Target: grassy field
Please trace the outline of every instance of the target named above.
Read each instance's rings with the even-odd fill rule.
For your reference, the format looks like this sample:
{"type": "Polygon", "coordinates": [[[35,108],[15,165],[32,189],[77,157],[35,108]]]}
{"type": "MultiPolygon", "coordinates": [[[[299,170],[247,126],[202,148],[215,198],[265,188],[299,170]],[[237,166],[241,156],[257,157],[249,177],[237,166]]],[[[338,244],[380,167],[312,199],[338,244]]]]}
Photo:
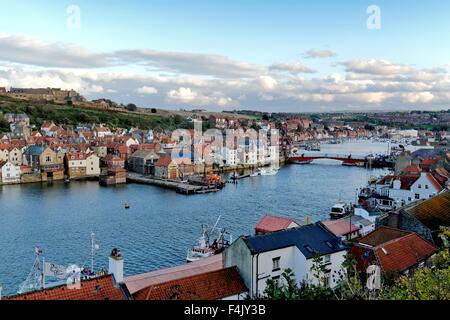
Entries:
{"type": "MultiPolygon", "coordinates": [[[[212,114],[220,115],[222,113],[203,112],[197,113],[186,111],[171,111],[158,109],[154,114],[148,109],[139,109],[135,112],[128,111],[124,109],[104,110],[95,109],[91,107],[79,106],[72,106],[38,102],[22,101],[13,99],[8,97],[0,96],[0,113],[26,113],[30,118],[32,125],[41,126],[44,121],[53,121],[57,124],[64,125],[76,125],[80,123],[103,123],[112,128],[126,128],[137,127],[141,129],[168,130],[174,130],[178,128],[187,128],[191,125],[185,118],[201,116],[206,119],[212,114]]],[[[0,131],[6,132],[9,131],[9,126],[3,122],[0,122],[0,131]]],[[[222,114],[230,118],[231,114],[222,114]]]]}

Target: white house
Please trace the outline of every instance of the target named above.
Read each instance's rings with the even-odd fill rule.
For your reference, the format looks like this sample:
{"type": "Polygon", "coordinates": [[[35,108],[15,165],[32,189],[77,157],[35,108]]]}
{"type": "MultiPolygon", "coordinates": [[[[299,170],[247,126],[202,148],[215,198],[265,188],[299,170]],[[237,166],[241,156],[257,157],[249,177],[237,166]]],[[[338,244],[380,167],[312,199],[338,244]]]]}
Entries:
{"type": "Polygon", "coordinates": [[[15,165],[9,161],[8,162],[1,164],[0,163],[1,169],[1,182],[4,184],[9,184],[20,183],[21,173],[21,171],[20,166],[15,165]]]}
{"type": "Polygon", "coordinates": [[[400,176],[395,179],[390,186],[388,192],[389,197],[395,201],[397,207],[403,206],[412,202],[419,200],[425,200],[430,198],[436,195],[444,189],[433,176],[431,173],[421,172],[417,177],[409,176],[400,176]]]}
{"type": "Polygon", "coordinates": [[[234,166],[238,164],[239,162],[237,156],[237,150],[236,150],[232,148],[224,147],[222,150],[223,160],[224,160],[226,165],[229,166],[234,166]]]}
{"type": "Polygon", "coordinates": [[[278,280],[286,269],[291,269],[294,273],[297,282],[304,282],[317,284],[319,280],[312,270],[314,256],[319,255],[327,267],[327,272],[321,276],[324,283],[332,288],[337,286],[340,274],[344,272],[342,265],[348,248],[341,240],[319,224],[313,224],[278,232],[248,237],[241,237],[224,251],[224,267],[237,266],[251,297],[263,295],[268,279],[278,280]]]}
{"type": "Polygon", "coordinates": [[[101,172],[100,171],[100,158],[94,153],[90,154],[89,153],[87,157],[86,158],[86,175],[89,176],[99,176],[101,172]]]}

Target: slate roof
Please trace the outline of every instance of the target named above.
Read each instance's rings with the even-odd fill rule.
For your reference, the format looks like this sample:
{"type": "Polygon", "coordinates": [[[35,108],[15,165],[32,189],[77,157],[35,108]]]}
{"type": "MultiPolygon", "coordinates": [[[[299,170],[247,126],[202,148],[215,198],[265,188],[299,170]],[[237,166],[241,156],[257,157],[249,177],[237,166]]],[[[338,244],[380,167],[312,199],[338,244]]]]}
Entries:
{"type": "Polygon", "coordinates": [[[225,298],[244,293],[248,291],[236,267],[231,267],[225,269],[204,273],[171,281],[157,285],[153,285],[138,292],[133,295],[135,300],[216,300],[225,298]]]}
{"type": "Polygon", "coordinates": [[[109,275],[85,281],[82,281],[80,289],[70,289],[65,285],[15,296],[5,298],[5,300],[128,300],[128,291],[122,286],[116,285],[112,275],[109,275]]]}
{"type": "Polygon", "coordinates": [[[244,241],[252,253],[255,254],[295,246],[298,248],[307,259],[312,258],[314,253],[318,253],[321,255],[329,254],[348,249],[348,247],[342,243],[340,238],[337,237],[318,224],[313,224],[300,227],[267,234],[248,237],[243,237],[244,241]]]}
{"type": "Polygon", "coordinates": [[[46,148],[44,145],[33,145],[29,147],[28,148],[25,153],[25,155],[36,156],[38,156],[42,154],[46,148]]]}

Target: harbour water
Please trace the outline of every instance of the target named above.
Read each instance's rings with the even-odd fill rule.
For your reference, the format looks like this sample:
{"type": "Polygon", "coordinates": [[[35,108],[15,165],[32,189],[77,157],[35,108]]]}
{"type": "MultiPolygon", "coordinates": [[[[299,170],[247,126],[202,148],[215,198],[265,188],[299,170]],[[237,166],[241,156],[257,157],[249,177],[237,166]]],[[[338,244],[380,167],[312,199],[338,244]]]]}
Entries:
{"type": "MultiPolygon", "coordinates": [[[[46,261],[64,265],[90,265],[90,233],[94,232],[100,248],[95,257],[95,271],[107,266],[107,257],[113,247],[121,248],[125,258],[125,273],[129,275],[185,263],[187,250],[201,234],[201,223],[213,224],[218,216],[222,215],[220,226],[224,227],[236,237],[252,233],[255,225],[265,213],[287,216],[303,221],[308,216],[313,222],[327,217],[331,206],[340,199],[355,201],[356,190],[367,183],[369,177],[382,175],[386,170],[369,170],[362,168],[341,166],[328,160],[308,165],[290,165],[282,167],[277,175],[252,177],[241,181],[237,185],[231,184],[218,193],[192,196],[186,196],[152,186],[131,184],[109,188],[101,187],[95,182],[73,182],[69,184],[0,186],[0,281],[4,286],[3,294],[14,294],[28,274],[34,259],[34,247],[42,247],[46,261]],[[124,203],[130,203],[131,209],[124,210],[124,203]]],[[[387,151],[387,144],[361,142],[357,143],[323,146],[323,151],[365,153],[383,153],[387,151]]]]}

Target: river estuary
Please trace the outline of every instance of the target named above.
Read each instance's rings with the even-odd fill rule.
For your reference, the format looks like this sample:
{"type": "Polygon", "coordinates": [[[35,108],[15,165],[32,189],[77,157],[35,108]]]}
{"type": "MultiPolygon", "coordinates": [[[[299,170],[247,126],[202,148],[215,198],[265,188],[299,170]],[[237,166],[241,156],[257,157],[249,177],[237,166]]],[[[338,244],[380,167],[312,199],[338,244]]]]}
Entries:
{"type": "MultiPolygon", "coordinates": [[[[112,247],[121,248],[125,258],[125,273],[129,275],[184,263],[187,250],[201,234],[201,223],[213,224],[218,216],[222,215],[220,226],[224,227],[236,238],[241,235],[252,233],[255,225],[262,216],[267,213],[292,217],[302,221],[308,216],[313,221],[327,218],[330,207],[341,198],[354,202],[356,190],[367,183],[369,177],[382,175],[386,170],[369,170],[362,168],[341,166],[331,161],[323,161],[308,165],[290,165],[282,167],[277,176],[259,176],[240,181],[237,185],[229,184],[220,193],[191,196],[179,195],[172,191],[150,186],[131,184],[109,188],[101,187],[97,182],[73,182],[69,184],[0,186],[0,281],[4,286],[3,295],[16,293],[20,284],[27,276],[34,260],[34,250],[36,246],[43,249],[46,261],[65,265],[90,263],[90,233],[94,232],[100,248],[96,255],[95,268],[107,267],[107,258],[112,247]],[[129,210],[123,209],[126,202],[132,204],[129,210]]],[[[383,153],[387,151],[387,144],[369,142],[324,146],[323,150],[328,152],[383,153]]]]}

